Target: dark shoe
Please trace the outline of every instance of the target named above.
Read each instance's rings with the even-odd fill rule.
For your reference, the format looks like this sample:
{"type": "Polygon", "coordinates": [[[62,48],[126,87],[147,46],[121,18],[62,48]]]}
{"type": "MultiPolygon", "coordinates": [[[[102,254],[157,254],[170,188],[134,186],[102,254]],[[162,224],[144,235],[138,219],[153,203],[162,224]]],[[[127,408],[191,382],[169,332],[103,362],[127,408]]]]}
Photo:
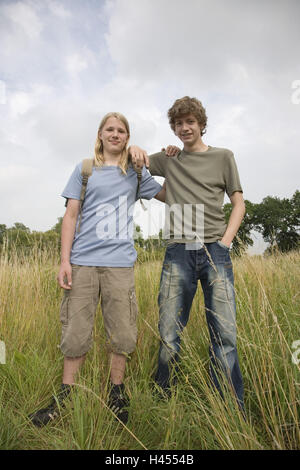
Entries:
{"type": "Polygon", "coordinates": [[[164,400],[168,401],[171,397],[172,394],[171,389],[172,388],[168,387],[163,388],[160,386],[155,382],[154,383],[152,387],[152,392],[154,397],[160,400],[164,400]]]}
{"type": "Polygon", "coordinates": [[[116,385],[112,384],[109,396],[108,403],[109,407],[117,417],[124,424],[126,424],[128,420],[128,414],[129,400],[125,393],[125,389],[124,384],[116,385]]]}
{"type": "Polygon", "coordinates": [[[45,426],[49,422],[54,420],[59,417],[59,410],[58,405],[63,408],[65,407],[64,401],[69,394],[71,390],[71,386],[66,384],[62,384],[61,390],[57,396],[53,396],[51,402],[48,407],[39,410],[29,416],[29,418],[35,426],[40,427],[45,426]]]}

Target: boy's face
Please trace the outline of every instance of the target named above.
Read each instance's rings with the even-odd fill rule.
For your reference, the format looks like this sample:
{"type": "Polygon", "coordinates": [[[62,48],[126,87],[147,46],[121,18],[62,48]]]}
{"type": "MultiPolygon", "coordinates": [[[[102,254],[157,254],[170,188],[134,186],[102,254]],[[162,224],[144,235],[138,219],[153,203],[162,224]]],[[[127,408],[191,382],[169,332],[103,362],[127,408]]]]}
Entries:
{"type": "Polygon", "coordinates": [[[175,119],[175,133],[183,143],[185,147],[191,147],[197,143],[201,137],[201,128],[195,116],[191,113],[179,117],[175,119]]]}

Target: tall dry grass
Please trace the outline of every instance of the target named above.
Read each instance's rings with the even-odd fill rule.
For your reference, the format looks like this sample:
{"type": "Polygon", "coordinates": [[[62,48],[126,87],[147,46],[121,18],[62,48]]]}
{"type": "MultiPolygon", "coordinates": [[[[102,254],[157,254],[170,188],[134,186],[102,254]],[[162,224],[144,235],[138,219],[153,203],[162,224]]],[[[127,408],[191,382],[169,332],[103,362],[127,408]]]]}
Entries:
{"type": "Polygon", "coordinates": [[[299,317],[300,313],[299,275],[300,253],[279,254],[265,258],[244,256],[234,261],[238,318],[238,349],[245,387],[245,398],[247,421],[243,420],[229,391],[224,389],[225,401],[209,387],[208,368],[208,332],[205,320],[202,293],[200,287],[194,300],[189,323],[183,334],[178,386],[169,401],[161,401],[152,395],[151,378],[156,366],[159,339],[157,329],[158,313],[157,300],[161,263],[157,260],[136,264],[136,287],[140,313],[138,320],[139,338],[136,351],[128,362],[126,373],[126,387],[131,400],[130,417],[127,428],[118,423],[106,406],[106,391],[109,375],[101,313],[99,308],[94,330],[94,343],[78,379],[78,386],[60,420],[41,429],[34,428],[27,419],[28,414],[47,403],[51,395],[60,385],[63,359],[58,347],[60,340],[59,306],[62,293],[57,285],[58,258],[55,252],[48,253],[33,249],[30,257],[4,250],[1,254],[0,279],[1,318],[0,323],[0,339],[6,343],[6,364],[0,365],[0,448],[5,449],[293,449],[300,448],[299,397],[300,375],[299,365],[292,363],[293,342],[300,339],[299,317]]]}

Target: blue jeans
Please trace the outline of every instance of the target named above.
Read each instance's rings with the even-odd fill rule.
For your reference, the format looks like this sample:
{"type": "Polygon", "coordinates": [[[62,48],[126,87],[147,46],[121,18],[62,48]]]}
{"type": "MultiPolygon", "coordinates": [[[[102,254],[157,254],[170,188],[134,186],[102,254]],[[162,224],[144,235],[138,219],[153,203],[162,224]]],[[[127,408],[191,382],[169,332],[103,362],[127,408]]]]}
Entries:
{"type": "Polygon", "coordinates": [[[157,372],[155,378],[156,383],[164,389],[168,389],[170,385],[172,364],[176,368],[180,346],[180,337],[183,329],[187,324],[193,299],[197,289],[198,280],[200,280],[204,295],[206,317],[211,341],[210,348],[210,375],[213,383],[222,395],[219,379],[225,376],[230,383],[236,395],[239,404],[243,409],[243,383],[238,360],[236,344],[236,312],[233,273],[231,261],[228,248],[219,242],[205,244],[202,249],[186,249],[185,243],[175,243],[168,246],[165,255],[161,277],[159,297],[159,330],[161,339],[157,372]]]}

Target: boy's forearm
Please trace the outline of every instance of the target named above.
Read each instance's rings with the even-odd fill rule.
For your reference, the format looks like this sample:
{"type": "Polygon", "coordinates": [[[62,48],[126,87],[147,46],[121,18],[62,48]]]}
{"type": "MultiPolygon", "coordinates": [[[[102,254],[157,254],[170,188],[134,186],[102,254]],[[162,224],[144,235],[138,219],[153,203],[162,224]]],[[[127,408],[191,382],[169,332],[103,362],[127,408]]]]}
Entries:
{"type": "Polygon", "coordinates": [[[70,255],[73,242],[74,238],[76,223],[77,218],[71,216],[66,213],[63,218],[61,234],[61,262],[70,262],[70,255]]]}
{"type": "Polygon", "coordinates": [[[239,203],[233,207],[228,223],[227,228],[223,236],[221,242],[229,246],[232,242],[238,231],[244,217],[245,213],[245,207],[244,203],[239,203]]]}

